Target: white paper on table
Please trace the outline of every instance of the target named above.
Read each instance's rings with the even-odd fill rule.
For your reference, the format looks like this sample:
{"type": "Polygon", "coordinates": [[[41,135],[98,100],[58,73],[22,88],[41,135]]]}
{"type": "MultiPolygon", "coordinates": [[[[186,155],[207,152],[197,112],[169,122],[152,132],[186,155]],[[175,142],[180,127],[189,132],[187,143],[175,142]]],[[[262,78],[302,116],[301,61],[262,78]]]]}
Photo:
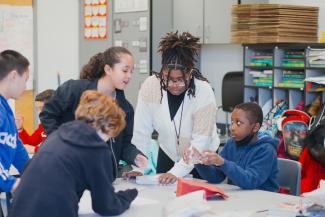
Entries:
{"type": "Polygon", "coordinates": [[[223,212],[215,216],[218,217],[250,217],[255,213],[257,212],[252,210],[250,211],[229,211],[223,212]]]}
{"type": "Polygon", "coordinates": [[[320,180],[320,188],[317,189],[313,191],[309,192],[303,194],[303,197],[307,198],[313,201],[314,203],[325,206],[325,180],[320,180]]]}
{"type": "Polygon", "coordinates": [[[156,200],[149,199],[137,196],[133,202],[132,201],[131,206],[141,206],[146,205],[156,204],[160,203],[156,200]]]}
{"type": "Polygon", "coordinates": [[[210,208],[207,203],[207,202],[204,198],[204,194],[206,193],[202,190],[192,192],[182,196],[176,198],[171,201],[164,206],[164,216],[171,217],[184,217],[201,216],[208,215],[210,208]]]}
{"type": "Polygon", "coordinates": [[[136,184],[143,185],[159,185],[159,181],[158,179],[159,175],[146,175],[144,176],[137,176],[136,179],[136,184]]]}

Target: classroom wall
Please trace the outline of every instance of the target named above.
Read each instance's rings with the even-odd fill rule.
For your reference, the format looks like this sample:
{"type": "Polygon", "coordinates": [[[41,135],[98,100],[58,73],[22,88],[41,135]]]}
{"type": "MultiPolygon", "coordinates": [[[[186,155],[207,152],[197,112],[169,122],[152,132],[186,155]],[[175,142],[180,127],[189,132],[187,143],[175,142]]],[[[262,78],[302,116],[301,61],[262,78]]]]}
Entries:
{"type": "MultiPolygon", "coordinates": [[[[216,102],[217,106],[222,106],[221,89],[222,81],[223,77],[227,72],[232,71],[243,71],[243,57],[242,46],[239,44],[219,44],[217,45],[203,45],[201,52],[201,71],[203,75],[207,77],[215,91],[216,102]]],[[[226,117],[225,119],[226,114],[219,108],[217,115],[217,123],[226,123],[226,117]]]]}
{"type": "Polygon", "coordinates": [[[78,31],[79,16],[78,11],[78,0],[36,0],[34,2],[36,17],[36,48],[37,50],[35,59],[37,59],[35,70],[37,75],[36,77],[35,88],[36,92],[39,92],[49,88],[56,89],[58,85],[57,78],[57,73],[60,72],[61,76],[61,83],[69,79],[78,77],[79,67],[79,51],[78,40],[79,36],[78,31]]]}
{"type": "Polygon", "coordinates": [[[165,36],[166,32],[172,31],[172,22],[173,22],[172,18],[173,12],[172,8],[173,8],[172,0],[165,0],[161,1],[153,0],[152,3],[152,40],[151,45],[152,43],[152,70],[158,72],[160,71],[161,67],[161,57],[159,53],[158,55],[158,48],[160,39],[164,36],[165,36]]]}

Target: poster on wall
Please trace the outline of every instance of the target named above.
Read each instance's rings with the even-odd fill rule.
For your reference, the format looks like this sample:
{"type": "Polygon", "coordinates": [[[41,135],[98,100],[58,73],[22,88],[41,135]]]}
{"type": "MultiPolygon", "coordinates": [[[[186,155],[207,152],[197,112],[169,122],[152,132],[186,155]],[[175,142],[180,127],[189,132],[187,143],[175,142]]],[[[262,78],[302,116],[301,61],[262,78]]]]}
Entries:
{"type": "Polygon", "coordinates": [[[114,13],[132,12],[143,11],[147,11],[148,9],[148,0],[115,0],[114,5],[114,13]]]}
{"type": "Polygon", "coordinates": [[[29,72],[29,78],[27,82],[27,90],[33,90],[33,28],[33,10],[31,6],[0,5],[0,52],[8,49],[15,50],[21,53],[26,56],[30,63],[29,72]]]}
{"type": "Polygon", "coordinates": [[[84,0],[84,38],[90,40],[106,40],[108,36],[107,35],[108,29],[107,25],[108,17],[108,0],[84,0]]]}

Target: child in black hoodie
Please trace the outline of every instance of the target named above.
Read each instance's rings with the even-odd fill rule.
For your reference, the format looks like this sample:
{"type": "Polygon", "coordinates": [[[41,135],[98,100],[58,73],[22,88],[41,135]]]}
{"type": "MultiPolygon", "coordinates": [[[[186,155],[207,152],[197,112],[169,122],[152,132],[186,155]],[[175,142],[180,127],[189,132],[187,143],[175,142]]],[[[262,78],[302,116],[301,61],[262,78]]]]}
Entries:
{"type": "Polygon", "coordinates": [[[111,146],[106,143],[110,139],[117,136],[125,126],[125,114],[112,100],[96,91],[85,91],[80,99],[80,103],[75,113],[76,120],[62,125],[48,137],[25,171],[19,187],[14,195],[12,206],[9,212],[9,217],[52,217],[78,217],[78,203],[83,193],[87,188],[91,193],[93,210],[100,215],[119,215],[129,208],[130,204],[137,195],[137,189],[130,189],[115,193],[112,184],[116,174],[116,169],[113,162],[115,157],[111,146]]]}

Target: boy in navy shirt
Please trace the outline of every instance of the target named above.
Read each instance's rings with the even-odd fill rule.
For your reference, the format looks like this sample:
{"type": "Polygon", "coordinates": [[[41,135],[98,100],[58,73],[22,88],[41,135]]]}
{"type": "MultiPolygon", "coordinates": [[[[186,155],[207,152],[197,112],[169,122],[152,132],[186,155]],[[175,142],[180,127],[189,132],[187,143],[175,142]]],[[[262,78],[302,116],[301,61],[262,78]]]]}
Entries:
{"type": "MultiPolygon", "coordinates": [[[[201,153],[194,149],[192,155],[202,162],[200,164],[196,164],[195,166],[201,177],[212,183],[221,183],[227,176],[228,180],[228,183],[236,185],[244,189],[257,189],[278,192],[278,184],[276,180],[276,176],[278,171],[277,160],[277,151],[278,141],[269,136],[269,135],[258,132],[262,123],[263,117],[263,113],[259,105],[255,103],[243,103],[236,106],[231,116],[231,137],[227,142],[225,146],[220,153],[220,155],[214,152],[208,151],[201,153]]],[[[184,156],[184,160],[188,160],[188,152],[184,156]]]]}

